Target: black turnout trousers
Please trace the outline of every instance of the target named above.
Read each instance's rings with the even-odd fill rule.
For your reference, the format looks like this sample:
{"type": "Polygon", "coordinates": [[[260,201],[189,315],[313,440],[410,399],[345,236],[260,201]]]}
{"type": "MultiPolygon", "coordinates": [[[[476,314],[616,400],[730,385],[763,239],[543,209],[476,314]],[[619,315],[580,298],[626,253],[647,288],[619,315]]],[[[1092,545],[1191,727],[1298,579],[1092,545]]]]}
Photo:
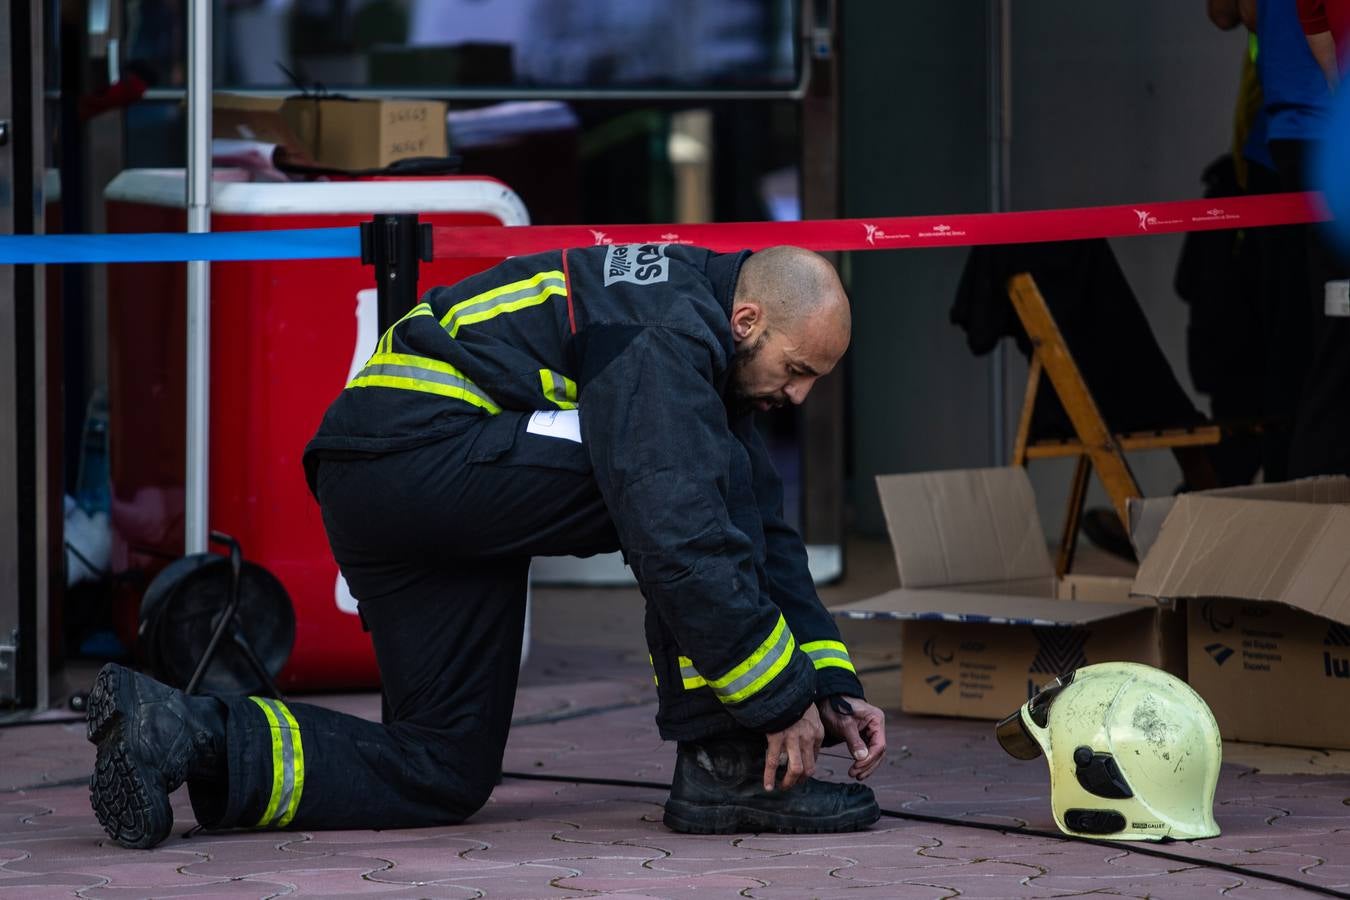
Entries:
{"type": "MultiPolygon", "coordinates": [[[[587,555],[619,549],[617,534],[598,490],[582,443],[526,431],[531,414],[507,411],[492,417],[466,416],[464,431],[414,449],[368,457],[323,457],[311,477],[332,549],[371,635],[383,681],[390,721],[380,724],[307,704],[244,698],[228,698],[228,780],[189,783],[197,820],[207,827],[379,828],[458,823],[483,806],[499,777],[518,678],[530,557],[546,555],[587,555]]],[[[701,735],[738,728],[727,713],[666,701],[676,686],[660,685],[662,732],[681,737],[679,717],[692,716],[701,735]]]]}

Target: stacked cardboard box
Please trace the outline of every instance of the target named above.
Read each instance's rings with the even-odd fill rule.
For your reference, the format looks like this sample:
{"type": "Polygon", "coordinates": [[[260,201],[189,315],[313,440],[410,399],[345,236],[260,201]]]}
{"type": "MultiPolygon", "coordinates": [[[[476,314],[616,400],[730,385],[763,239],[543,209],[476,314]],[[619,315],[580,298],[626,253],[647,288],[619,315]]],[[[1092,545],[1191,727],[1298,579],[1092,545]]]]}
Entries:
{"type": "Polygon", "coordinates": [[[907,712],[998,718],[1020,705],[1041,684],[1068,669],[1097,662],[1122,659],[1154,665],[1186,678],[1210,705],[1226,739],[1349,749],[1350,745],[1350,606],[1350,478],[1334,477],[1139,500],[1131,508],[1131,533],[1142,561],[1135,579],[1072,575],[1056,580],[1025,471],[1008,468],[882,476],[877,481],[902,585],[897,590],[833,609],[842,618],[903,620],[901,706],[907,712]]]}
{"type": "Polygon", "coordinates": [[[1129,578],[1074,576],[1056,580],[1026,472],[1019,467],[880,476],[878,486],[902,586],[897,590],[835,608],[834,614],[851,619],[903,619],[901,701],[904,711],[996,719],[1019,707],[1039,686],[1064,671],[1095,662],[1123,659],[1146,663],[1180,674],[1184,665],[1184,639],[1181,616],[1154,601],[1131,598],[1129,578]]]}
{"type": "Polygon", "coordinates": [[[1189,681],[1212,707],[1224,738],[1304,746],[1350,748],[1350,616],[1350,478],[1330,477],[1146,500],[1136,504],[1131,517],[1136,543],[1145,551],[1133,589],[1138,595],[1171,600],[1186,599],[1189,681]],[[1162,522],[1155,535],[1147,523],[1162,522]]]}

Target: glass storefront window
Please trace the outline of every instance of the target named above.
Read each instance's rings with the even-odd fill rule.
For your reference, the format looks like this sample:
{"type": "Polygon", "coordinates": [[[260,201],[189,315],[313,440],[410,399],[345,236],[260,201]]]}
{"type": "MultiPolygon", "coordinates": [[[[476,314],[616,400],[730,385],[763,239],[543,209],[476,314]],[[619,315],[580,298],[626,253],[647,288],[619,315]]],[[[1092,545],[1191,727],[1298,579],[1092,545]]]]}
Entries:
{"type": "MultiPolygon", "coordinates": [[[[674,3],[645,0],[213,0],[216,85],[220,89],[283,89],[319,85],[329,89],[450,89],[458,87],[550,90],[569,89],[785,91],[797,85],[800,71],[795,0],[684,0],[674,3]]],[[[159,88],[184,85],[185,0],[127,0],[126,56],[152,71],[159,88]]]]}

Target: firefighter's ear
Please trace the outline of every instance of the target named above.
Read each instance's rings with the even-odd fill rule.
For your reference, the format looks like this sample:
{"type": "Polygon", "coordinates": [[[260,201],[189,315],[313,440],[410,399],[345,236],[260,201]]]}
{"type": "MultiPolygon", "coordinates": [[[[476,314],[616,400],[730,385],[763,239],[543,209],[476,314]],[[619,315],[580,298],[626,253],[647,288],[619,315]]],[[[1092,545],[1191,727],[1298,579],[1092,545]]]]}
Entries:
{"type": "Polygon", "coordinates": [[[731,324],[734,340],[738,342],[749,339],[760,326],[762,319],[762,310],[758,303],[751,302],[736,303],[731,316],[731,324]]]}

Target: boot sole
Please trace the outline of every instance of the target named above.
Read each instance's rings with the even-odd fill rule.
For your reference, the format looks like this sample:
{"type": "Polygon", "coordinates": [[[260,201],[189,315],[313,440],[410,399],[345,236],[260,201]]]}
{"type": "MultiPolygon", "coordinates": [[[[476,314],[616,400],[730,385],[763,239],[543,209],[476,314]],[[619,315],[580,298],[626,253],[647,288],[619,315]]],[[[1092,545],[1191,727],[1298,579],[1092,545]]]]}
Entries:
{"type": "Polygon", "coordinates": [[[731,805],[699,805],[671,799],[666,802],[663,820],[666,826],[679,833],[701,834],[772,833],[797,834],[836,833],[860,831],[875,823],[880,817],[880,807],[873,801],[868,806],[826,817],[794,816],[763,811],[750,807],[731,805]]]}
{"type": "Polygon", "coordinates": [[[109,664],[100,671],[88,698],[87,739],[98,747],[95,768],[90,780],[91,805],[100,824],[114,841],[127,848],[147,849],[163,841],[172,829],[173,817],[168,795],[158,771],[141,764],[132,752],[126,736],[126,721],[123,708],[135,708],[135,698],[124,671],[109,664]]]}

